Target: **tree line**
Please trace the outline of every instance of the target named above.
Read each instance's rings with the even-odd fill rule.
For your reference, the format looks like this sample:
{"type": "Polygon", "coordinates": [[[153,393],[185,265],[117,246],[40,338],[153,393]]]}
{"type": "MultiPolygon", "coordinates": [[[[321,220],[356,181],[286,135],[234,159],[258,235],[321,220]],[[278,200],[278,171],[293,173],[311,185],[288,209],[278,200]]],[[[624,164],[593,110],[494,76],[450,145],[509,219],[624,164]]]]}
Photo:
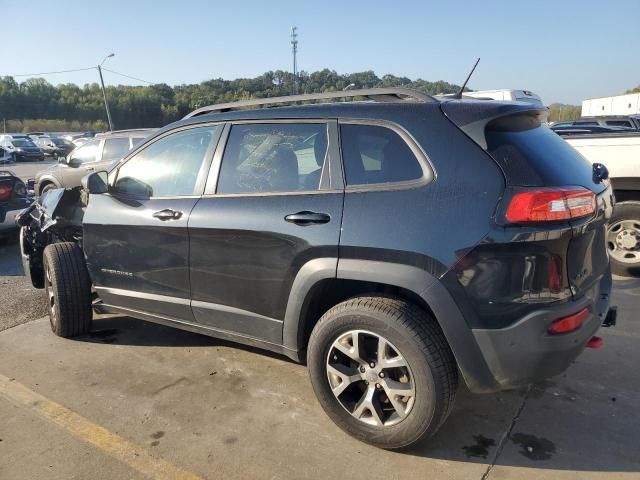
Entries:
{"type": "MultiPolygon", "coordinates": [[[[115,129],[147,127],[158,127],[179,119],[196,108],[211,104],[288,95],[294,90],[294,76],[290,73],[279,70],[267,72],[255,78],[242,78],[233,80],[213,79],[197,84],[180,85],[172,87],[166,84],[155,84],[147,86],[107,86],[106,93],[115,129]]],[[[102,92],[98,83],[86,84],[82,87],[70,83],[54,85],[41,78],[32,78],[20,83],[12,77],[0,77],[0,122],[4,120],[6,131],[44,130],[49,131],[80,130],[86,129],[103,130],[107,128],[102,92]]],[[[297,76],[298,93],[310,93],[338,91],[348,88],[399,87],[413,88],[429,94],[454,93],[461,87],[444,81],[413,80],[392,75],[377,76],[372,70],[349,74],[339,74],[333,70],[326,69],[310,73],[302,72],[297,76]]]]}

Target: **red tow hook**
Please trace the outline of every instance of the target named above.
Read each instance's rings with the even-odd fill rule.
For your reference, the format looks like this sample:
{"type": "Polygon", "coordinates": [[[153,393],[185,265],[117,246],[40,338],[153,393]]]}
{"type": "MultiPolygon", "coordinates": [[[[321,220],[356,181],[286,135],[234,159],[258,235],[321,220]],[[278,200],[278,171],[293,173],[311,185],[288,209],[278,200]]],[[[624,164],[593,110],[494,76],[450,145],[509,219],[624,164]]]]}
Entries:
{"type": "Polygon", "coordinates": [[[601,337],[595,336],[593,336],[587,343],[586,347],[589,348],[596,349],[600,348],[604,345],[604,341],[601,337]]]}

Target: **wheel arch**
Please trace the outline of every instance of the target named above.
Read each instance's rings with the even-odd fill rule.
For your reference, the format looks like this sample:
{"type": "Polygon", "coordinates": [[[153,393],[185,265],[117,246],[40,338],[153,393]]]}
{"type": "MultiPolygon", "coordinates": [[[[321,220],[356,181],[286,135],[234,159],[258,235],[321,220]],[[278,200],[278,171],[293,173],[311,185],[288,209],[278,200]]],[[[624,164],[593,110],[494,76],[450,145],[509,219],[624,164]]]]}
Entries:
{"type": "Polygon", "coordinates": [[[42,191],[42,190],[45,186],[49,184],[53,184],[58,188],[62,188],[62,187],[60,183],[55,177],[49,176],[44,176],[39,179],[37,186],[37,196],[41,195],[42,191]]]}
{"type": "Polygon", "coordinates": [[[632,201],[640,201],[640,176],[636,177],[626,177],[612,178],[611,181],[612,186],[617,203],[632,201]]]}
{"type": "Polygon", "coordinates": [[[457,362],[459,369],[469,388],[476,392],[496,390],[496,385],[472,332],[450,294],[437,277],[415,266],[368,260],[327,258],[312,260],[303,266],[294,280],[286,311],[283,328],[283,345],[290,351],[298,352],[297,359],[302,361],[310,331],[323,313],[337,303],[357,295],[376,293],[397,296],[416,303],[434,317],[444,334],[457,362]]]}

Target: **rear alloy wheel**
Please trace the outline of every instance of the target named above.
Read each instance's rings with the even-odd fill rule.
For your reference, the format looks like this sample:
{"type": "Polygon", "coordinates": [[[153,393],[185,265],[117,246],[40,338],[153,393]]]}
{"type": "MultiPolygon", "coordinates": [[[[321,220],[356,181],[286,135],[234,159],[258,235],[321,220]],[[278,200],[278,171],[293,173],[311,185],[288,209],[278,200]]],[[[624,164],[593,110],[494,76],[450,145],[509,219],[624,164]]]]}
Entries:
{"type": "Polygon", "coordinates": [[[415,395],[415,388],[411,371],[408,364],[396,347],[383,336],[364,330],[352,330],[343,334],[333,342],[328,355],[326,368],[332,392],[341,405],[356,419],[368,425],[381,426],[390,426],[399,422],[409,414],[414,403],[415,395]]]}
{"type": "Polygon", "coordinates": [[[614,209],[614,213],[610,221],[607,232],[607,245],[613,273],[623,276],[640,276],[640,202],[623,202],[616,205],[614,209]]]}
{"type": "Polygon", "coordinates": [[[435,433],[447,417],[454,402],[458,379],[455,359],[437,322],[418,306],[402,299],[379,296],[363,296],[346,300],[327,311],[314,327],[308,344],[307,361],[311,382],[320,404],[332,420],[342,429],[359,440],[387,449],[403,448],[435,433]]]}

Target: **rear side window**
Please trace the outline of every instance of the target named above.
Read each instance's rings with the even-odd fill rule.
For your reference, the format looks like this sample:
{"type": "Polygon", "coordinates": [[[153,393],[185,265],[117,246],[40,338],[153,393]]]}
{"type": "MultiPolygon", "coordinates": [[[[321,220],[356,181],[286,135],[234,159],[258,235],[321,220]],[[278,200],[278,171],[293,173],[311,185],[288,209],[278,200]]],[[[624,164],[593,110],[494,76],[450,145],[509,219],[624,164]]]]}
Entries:
{"type": "Polygon", "coordinates": [[[311,191],[319,189],[321,174],[327,151],[327,127],[325,123],[310,124],[259,124],[233,125],[224,152],[216,193],[228,194],[233,193],[257,193],[311,191]]]}
{"type": "Polygon", "coordinates": [[[129,138],[125,137],[123,138],[109,138],[105,140],[105,144],[103,150],[102,161],[111,161],[119,159],[123,157],[125,153],[129,150],[129,138]]]}
{"type": "Polygon", "coordinates": [[[369,125],[349,124],[343,124],[340,128],[342,155],[346,180],[347,185],[367,185],[415,180],[423,177],[423,171],[420,163],[404,140],[394,131],[385,127],[369,125]]]}

